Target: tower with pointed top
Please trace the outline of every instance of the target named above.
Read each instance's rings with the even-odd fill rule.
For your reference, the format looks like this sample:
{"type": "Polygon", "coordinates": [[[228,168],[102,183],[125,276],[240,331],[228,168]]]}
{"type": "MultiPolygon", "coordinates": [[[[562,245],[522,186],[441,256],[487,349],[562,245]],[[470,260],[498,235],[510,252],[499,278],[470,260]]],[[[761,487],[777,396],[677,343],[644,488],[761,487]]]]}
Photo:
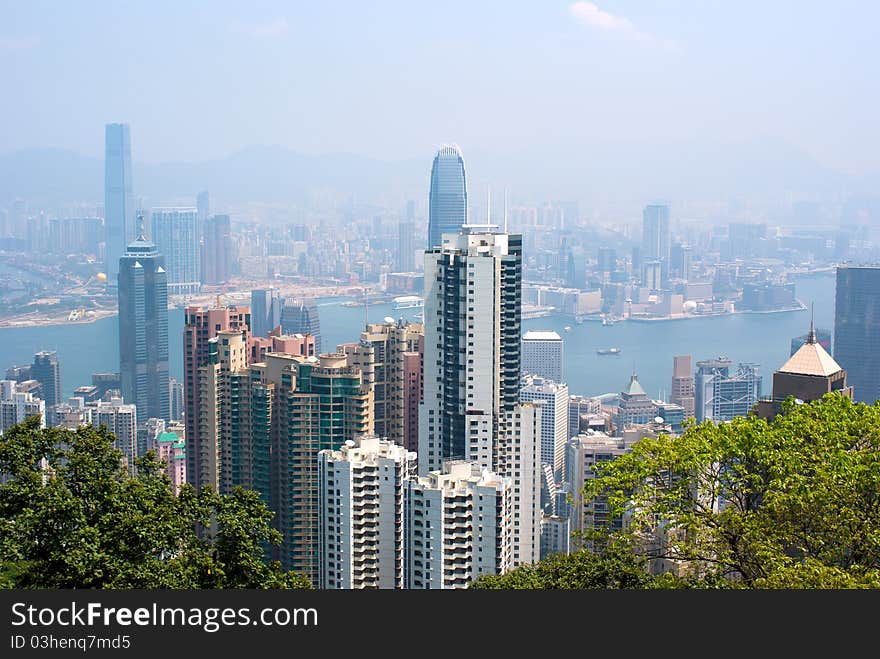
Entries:
{"type": "Polygon", "coordinates": [[[642,387],[634,370],[631,375],[629,385],[619,394],[618,412],[615,419],[615,426],[618,434],[622,434],[627,425],[648,423],[652,421],[656,413],[656,408],[653,402],[642,387]]]}
{"type": "Polygon", "coordinates": [[[847,383],[847,373],[822,346],[819,342],[811,319],[810,328],[803,345],[784,365],[773,374],[772,398],[757,403],[755,411],[758,416],[769,419],[781,413],[783,402],[790,397],[802,402],[809,402],[817,400],[828,393],[835,392],[852,399],[854,391],[847,383]]]}
{"type": "Polygon", "coordinates": [[[141,236],[129,244],[124,255],[119,259],[118,290],[119,356],[121,384],[124,402],[137,405],[138,418],[145,420],[152,417],[169,420],[168,351],[168,319],[167,278],[164,259],[155,244],[141,236]]]}

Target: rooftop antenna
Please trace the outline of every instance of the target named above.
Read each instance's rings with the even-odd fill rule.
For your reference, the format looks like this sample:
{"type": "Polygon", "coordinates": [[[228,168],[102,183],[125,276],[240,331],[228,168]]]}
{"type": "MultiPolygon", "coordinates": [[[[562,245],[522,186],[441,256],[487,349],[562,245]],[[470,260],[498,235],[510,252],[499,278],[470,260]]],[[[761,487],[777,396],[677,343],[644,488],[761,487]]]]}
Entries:
{"type": "Polygon", "coordinates": [[[491,225],[491,186],[487,186],[487,225],[491,225]]]}
{"type": "Polygon", "coordinates": [[[221,295],[219,294],[217,295],[216,296],[216,308],[219,309],[221,308],[221,295]]]}
{"type": "Polygon", "coordinates": [[[817,343],[817,339],[816,334],[814,327],[814,302],[811,302],[811,310],[810,327],[806,343],[811,344],[817,343]]]}
{"type": "Polygon", "coordinates": [[[504,233],[506,234],[508,231],[508,190],[505,185],[504,192],[504,233]]]}

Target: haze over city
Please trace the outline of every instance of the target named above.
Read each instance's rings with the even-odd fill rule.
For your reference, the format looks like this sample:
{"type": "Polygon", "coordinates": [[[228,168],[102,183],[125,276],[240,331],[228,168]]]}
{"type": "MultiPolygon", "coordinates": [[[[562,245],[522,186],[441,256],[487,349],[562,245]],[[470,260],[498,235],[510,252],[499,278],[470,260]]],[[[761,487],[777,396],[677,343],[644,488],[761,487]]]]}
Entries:
{"type": "MultiPolygon", "coordinates": [[[[24,176],[29,158],[9,155],[20,150],[54,148],[98,160],[102,152],[102,124],[120,120],[131,124],[140,194],[156,197],[183,193],[181,182],[209,172],[219,182],[237,178],[241,187],[260,183],[240,178],[263,163],[260,176],[278,170],[301,174],[316,188],[338,188],[367,168],[378,185],[359,191],[362,196],[415,194],[428,172],[413,165],[444,142],[459,142],[468,158],[475,190],[492,183],[511,186],[514,198],[546,195],[590,201],[597,207],[636,207],[644,196],[681,202],[737,198],[741,203],[790,201],[792,196],[820,202],[875,189],[880,176],[880,137],[875,119],[877,62],[872,33],[879,9],[864,2],[675,2],[408,3],[248,3],[247,8],[231,2],[118,4],[5,3],[0,10],[0,84],[15,101],[0,107],[0,172],[24,176]],[[275,148],[248,154],[256,146],[279,147],[307,157],[352,154],[361,158],[297,159],[275,148]]],[[[48,170],[88,170],[87,163],[32,154],[48,170]]],[[[232,185],[229,202],[254,200],[232,185]]]]}

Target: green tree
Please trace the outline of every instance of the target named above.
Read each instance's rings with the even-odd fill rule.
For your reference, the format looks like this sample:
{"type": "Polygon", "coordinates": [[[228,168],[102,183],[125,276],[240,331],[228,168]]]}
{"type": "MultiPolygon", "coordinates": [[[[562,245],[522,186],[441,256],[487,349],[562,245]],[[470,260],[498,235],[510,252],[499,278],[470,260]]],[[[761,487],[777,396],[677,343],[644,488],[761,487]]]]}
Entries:
{"type": "Polygon", "coordinates": [[[587,497],[606,495],[613,514],[623,515],[628,525],[614,539],[626,543],[642,558],[664,560],[680,575],[694,582],[734,584],[753,588],[880,587],[880,405],[856,404],[837,394],[827,394],[821,401],[805,404],[785,403],[785,413],[768,422],[753,415],[720,424],[709,422],[689,427],[681,437],[646,438],[634,445],[631,453],[596,466],[597,477],[584,488],[587,497]]]}
{"type": "Polygon", "coordinates": [[[54,428],[40,429],[37,416],[7,430],[0,441],[0,587],[35,588],[149,588],[172,589],[197,588],[311,588],[307,578],[263,561],[263,545],[280,544],[280,533],[269,526],[272,516],[255,492],[238,489],[229,495],[220,495],[207,488],[198,492],[186,485],[176,497],[167,476],[152,451],[136,462],[132,473],[121,465],[122,454],[113,447],[114,437],[105,428],[83,427],[75,431],[54,428]],[[195,528],[207,529],[200,538],[195,528]]]}
{"type": "Polygon", "coordinates": [[[600,554],[584,550],[568,555],[557,554],[535,564],[523,566],[502,575],[484,575],[478,578],[469,586],[473,589],[558,589],[562,590],[583,589],[637,589],[660,588],[671,584],[672,579],[658,578],[651,576],[646,569],[646,561],[636,555],[623,545],[607,546],[600,554]]]}

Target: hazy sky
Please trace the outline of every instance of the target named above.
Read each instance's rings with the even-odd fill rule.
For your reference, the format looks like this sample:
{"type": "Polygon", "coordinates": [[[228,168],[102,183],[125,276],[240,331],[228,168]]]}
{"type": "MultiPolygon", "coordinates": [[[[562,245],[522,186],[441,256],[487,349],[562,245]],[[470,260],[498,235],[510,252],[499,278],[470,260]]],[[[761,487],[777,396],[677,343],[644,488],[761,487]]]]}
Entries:
{"type": "Polygon", "coordinates": [[[582,149],[597,140],[660,143],[684,139],[723,141],[777,136],[807,151],[823,163],[854,174],[880,170],[879,4],[862,0],[629,0],[497,2],[459,1],[212,2],[45,2],[0,0],[0,151],[52,146],[101,155],[104,122],[130,122],[135,159],[149,162],[211,159],[253,144],[277,144],[310,153],[343,151],[387,158],[423,157],[443,141],[457,141],[465,149],[510,152],[544,143],[582,149]]]}

